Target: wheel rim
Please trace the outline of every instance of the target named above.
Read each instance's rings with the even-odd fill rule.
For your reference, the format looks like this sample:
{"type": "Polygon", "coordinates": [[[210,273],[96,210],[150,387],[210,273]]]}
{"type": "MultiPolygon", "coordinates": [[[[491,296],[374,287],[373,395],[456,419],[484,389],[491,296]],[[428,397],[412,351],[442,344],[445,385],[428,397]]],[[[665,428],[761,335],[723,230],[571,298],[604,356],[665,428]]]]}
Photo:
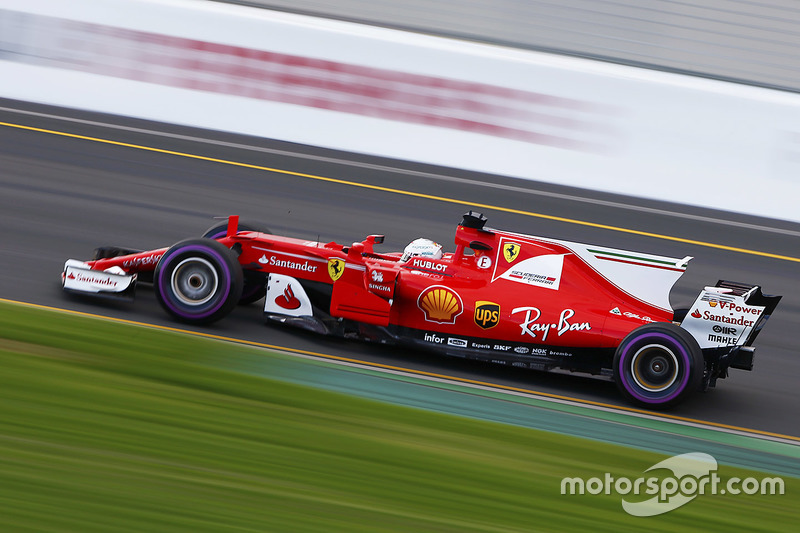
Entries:
{"type": "Polygon", "coordinates": [[[189,306],[200,306],[211,300],[217,292],[219,281],[216,270],[208,260],[198,257],[186,258],[178,264],[171,274],[170,282],[173,294],[183,304],[189,306]]]}
{"type": "Polygon", "coordinates": [[[678,358],[672,350],[660,344],[650,344],[639,349],[631,359],[630,368],[633,379],[640,388],[651,393],[656,393],[669,389],[679,378],[679,367],[678,358]]]}

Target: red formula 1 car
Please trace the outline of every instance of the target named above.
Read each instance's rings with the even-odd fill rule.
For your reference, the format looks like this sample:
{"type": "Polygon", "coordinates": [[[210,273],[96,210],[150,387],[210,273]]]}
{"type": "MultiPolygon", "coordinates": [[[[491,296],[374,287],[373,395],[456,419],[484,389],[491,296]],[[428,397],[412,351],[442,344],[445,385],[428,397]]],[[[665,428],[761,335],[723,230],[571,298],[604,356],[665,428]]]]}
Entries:
{"type": "Polygon", "coordinates": [[[668,407],[728,376],[729,368],[752,370],[755,339],[782,297],[764,295],[758,286],[722,281],[701,291],[691,308],[673,312],[668,294],[692,257],[679,259],[562,241],[485,228],[485,216],[470,211],[455,230],[455,253],[443,253],[440,245],[421,238],[409,245],[403,253],[379,253],[375,248],[384,238],[375,234],[351,245],[317,242],[273,235],[243,224],[234,216],[207,231],[203,238],[185,240],[167,248],[143,252],[112,247],[99,248],[93,261],[67,260],[62,277],[65,291],[131,297],[138,281],[152,281],[158,301],[176,320],[205,324],[222,318],[238,304],[265,298],[264,313],[268,319],[326,334],[402,344],[452,355],[539,370],[562,369],[612,377],[623,394],[634,403],[653,408],[668,407]]]}

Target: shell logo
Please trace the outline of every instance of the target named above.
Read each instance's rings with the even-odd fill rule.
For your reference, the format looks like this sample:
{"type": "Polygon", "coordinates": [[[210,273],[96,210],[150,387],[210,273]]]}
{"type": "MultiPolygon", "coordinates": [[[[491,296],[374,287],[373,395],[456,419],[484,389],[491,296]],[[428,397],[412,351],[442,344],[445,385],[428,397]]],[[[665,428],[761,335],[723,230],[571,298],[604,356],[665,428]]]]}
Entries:
{"type": "Polygon", "coordinates": [[[425,313],[425,320],[435,322],[449,324],[454,324],[456,317],[463,312],[463,305],[460,296],[452,290],[443,286],[432,286],[421,293],[417,302],[418,307],[425,313]]]}

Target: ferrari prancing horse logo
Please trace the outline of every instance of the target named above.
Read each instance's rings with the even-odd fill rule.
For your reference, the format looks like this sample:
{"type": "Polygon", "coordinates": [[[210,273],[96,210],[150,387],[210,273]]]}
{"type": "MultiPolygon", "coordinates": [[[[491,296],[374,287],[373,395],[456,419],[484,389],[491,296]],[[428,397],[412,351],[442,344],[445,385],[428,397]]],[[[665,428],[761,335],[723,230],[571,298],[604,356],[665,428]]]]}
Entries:
{"type": "Polygon", "coordinates": [[[510,263],[514,261],[518,257],[521,246],[517,243],[513,242],[507,242],[503,248],[503,254],[506,261],[510,263]]]}
{"type": "Polygon", "coordinates": [[[341,259],[337,258],[329,258],[328,263],[328,272],[330,277],[333,281],[337,281],[342,275],[344,271],[345,265],[345,261],[341,259]]]}

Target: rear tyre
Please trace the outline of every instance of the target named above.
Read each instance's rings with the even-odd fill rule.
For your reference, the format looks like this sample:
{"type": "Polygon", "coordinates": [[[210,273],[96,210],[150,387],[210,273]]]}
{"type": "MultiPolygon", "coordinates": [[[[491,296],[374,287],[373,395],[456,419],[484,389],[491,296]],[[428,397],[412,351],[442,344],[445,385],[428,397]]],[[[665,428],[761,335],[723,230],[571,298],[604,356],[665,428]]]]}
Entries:
{"type": "Polygon", "coordinates": [[[213,322],[224,317],[234,308],[241,297],[243,284],[243,276],[241,267],[233,252],[217,241],[206,239],[189,239],[173,245],[160,259],[154,274],[154,286],[156,297],[160,304],[170,315],[183,322],[202,324],[213,322]]]}
{"type": "MultiPolygon", "coordinates": [[[[244,273],[244,285],[241,297],[239,301],[239,305],[247,305],[257,301],[264,297],[266,293],[266,276],[259,272],[253,272],[249,271],[244,273]]],[[[227,234],[227,228],[228,224],[226,220],[212,226],[203,234],[203,238],[216,239],[223,237],[227,234]]],[[[270,230],[258,224],[250,222],[240,222],[238,225],[238,231],[255,231],[268,234],[273,234],[270,230]]]]}
{"type": "Polygon", "coordinates": [[[673,323],[652,323],[640,327],[632,331],[622,342],[617,349],[613,362],[614,378],[618,388],[627,399],[636,404],[653,409],[662,409],[671,407],[683,401],[700,388],[705,366],[702,352],[696,340],[686,331],[673,323]]]}

